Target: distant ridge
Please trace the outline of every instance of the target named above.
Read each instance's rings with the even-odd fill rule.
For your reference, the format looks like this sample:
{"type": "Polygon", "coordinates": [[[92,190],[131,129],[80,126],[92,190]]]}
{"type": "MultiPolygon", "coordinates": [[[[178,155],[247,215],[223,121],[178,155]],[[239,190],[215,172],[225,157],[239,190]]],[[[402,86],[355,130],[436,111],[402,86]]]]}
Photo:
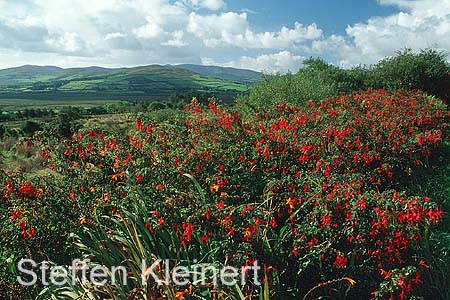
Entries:
{"type": "Polygon", "coordinates": [[[258,82],[262,78],[262,73],[246,69],[243,69],[228,67],[208,66],[191,64],[182,64],[174,66],[181,68],[189,70],[206,76],[218,78],[226,80],[241,82],[254,83],[258,82]]]}
{"type": "Polygon", "coordinates": [[[165,98],[176,93],[194,91],[213,93],[238,93],[247,92],[250,86],[258,81],[262,77],[261,73],[249,70],[231,68],[187,64],[174,66],[151,65],[125,68],[106,68],[97,66],[73,68],[62,68],[54,66],[42,66],[28,65],[0,70],[0,98],[55,98],[69,96],[73,97],[140,98],[165,98]]]}

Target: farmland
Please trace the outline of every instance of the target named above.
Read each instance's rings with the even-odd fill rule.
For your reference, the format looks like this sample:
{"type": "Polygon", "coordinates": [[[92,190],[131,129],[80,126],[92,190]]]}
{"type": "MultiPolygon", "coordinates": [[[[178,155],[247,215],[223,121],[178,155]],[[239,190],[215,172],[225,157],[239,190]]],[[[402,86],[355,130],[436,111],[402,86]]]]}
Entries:
{"type": "Polygon", "coordinates": [[[0,99],[0,110],[4,112],[15,111],[27,109],[59,109],[63,107],[72,106],[91,107],[115,102],[120,100],[97,100],[90,98],[92,99],[80,100],[57,100],[23,99],[0,99]]]}
{"type": "MultiPolygon", "coordinates": [[[[239,69],[222,69],[225,75],[221,76],[220,67],[211,77],[179,67],[151,65],[131,68],[108,69],[96,67],[65,69],[54,67],[26,66],[15,68],[0,70],[0,98],[56,100],[93,100],[98,99],[102,100],[115,99],[129,100],[136,99],[166,99],[173,94],[181,92],[198,91],[220,93],[232,92],[237,93],[248,91],[250,85],[260,78],[260,74],[256,72],[242,76],[239,69]],[[223,79],[231,77],[234,81],[223,79]]],[[[202,72],[203,68],[197,71],[202,72]]]]}

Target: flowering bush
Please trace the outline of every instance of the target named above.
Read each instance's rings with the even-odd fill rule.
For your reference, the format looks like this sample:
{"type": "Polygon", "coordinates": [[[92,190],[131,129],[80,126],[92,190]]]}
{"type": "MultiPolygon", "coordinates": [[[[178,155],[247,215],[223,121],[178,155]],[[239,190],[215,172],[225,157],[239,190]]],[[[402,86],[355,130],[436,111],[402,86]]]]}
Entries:
{"type": "MultiPolygon", "coordinates": [[[[90,130],[81,130],[68,141],[57,141],[50,137],[36,138],[32,142],[40,146],[50,168],[56,173],[50,181],[36,183],[4,181],[2,203],[9,214],[4,221],[11,225],[2,231],[2,239],[9,238],[8,247],[1,246],[3,257],[15,245],[31,240],[50,241],[48,225],[61,223],[66,217],[51,215],[51,223],[45,221],[50,215],[35,215],[42,210],[36,203],[49,203],[52,198],[60,203],[68,220],[65,226],[76,233],[83,224],[97,220],[99,215],[119,215],[138,201],[144,201],[148,217],[141,221],[152,235],[174,229],[183,252],[188,257],[241,266],[250,265],[256,260],[265,266],[265,279],[275,298],[335,296],[351,287],[348,297],[356,299],[407,299],[415,295],[415,287],[421,284],[421,273],[427,271],[428,264],[420,258],[422,242],[428,229],[440,221],[444,213],[430,198],[409,196],[397,188],[398,179],[409,176],[416,168],[427,166],[427,161],[447,134],[449,114],[442,102],[418,92],[387,92],[381,90],[357,93],[299,107],[280,103],[266,111],[242,116],[238,108],[229,109],[211,102],[207,108],[194,101],[187,106],[185,115],[170,122],[155,123],[140,116],[126,137],[90,130]]],[[[258,290],[246,287],[247,296],[256,296],[258,290]]],[[[53,207],[52,215],[59,211],[53,207]]]]}

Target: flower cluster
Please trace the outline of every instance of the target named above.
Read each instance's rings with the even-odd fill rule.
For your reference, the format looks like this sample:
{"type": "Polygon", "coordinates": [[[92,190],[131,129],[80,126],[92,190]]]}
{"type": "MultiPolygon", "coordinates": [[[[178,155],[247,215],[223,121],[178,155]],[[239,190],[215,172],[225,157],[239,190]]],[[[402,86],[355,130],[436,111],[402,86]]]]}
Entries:
{"type": "MultiPolygon", "coordinates": [[[[319,104],[312,102],[296,107],[281,103],[268,110],[243,116],[239,109],[229,109],[212,102],[206,107],[195,101],[187,106],[185,114],[172,122],[155,123],[142,116],[135,121],[127,136],[89,130],[76,133],[70,141],[55,142],[50,137],[32,141],[41,147],[50,168],[59,175],[54,179],[77,214],[89,219],[98,211],[114,214],[138,199],[145,200],[150,217],[143,221],[150,234],[175,228],[184,252],[201,257],[214,254],[213,260],[241,265],[249,264],[256,259],[267,266],[269,281],[277,277],[280,289],[286,288],[295,296],[305,295],[309,289],[323,282],[345,277],[358,282],[353,289],[359,295],[381,299],[392,297],[408,298],[413,292],[413,287],[420,284],[420,272],[425,268],[416,257],[424,232],[442,219],[443,211],[427,197],[413,197],[395,189],[398,179],[410,175],[416,168],[424,166],[447,134],[449,114],[443,104],[418,92],[387,92],[382,90],[356,93],[327,100],[319,104]]],[[[23,198],[32,199],[40,196],[40,192],[25,183],[19,190],[23,198]]],[[[14,188],[8,182],[7,193],[14,188]]],[[[20,218],[15,210],[15,220],[20,218]]]]}

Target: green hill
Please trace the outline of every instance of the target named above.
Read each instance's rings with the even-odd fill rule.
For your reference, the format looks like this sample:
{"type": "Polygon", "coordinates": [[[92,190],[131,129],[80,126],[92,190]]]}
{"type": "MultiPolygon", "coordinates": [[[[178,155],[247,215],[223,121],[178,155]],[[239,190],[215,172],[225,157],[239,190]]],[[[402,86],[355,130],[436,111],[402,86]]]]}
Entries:
{"type": "Polygon", "coordinates": [[[40,80],[45,81],[54,79],[64,72],[64,69],[58,67],[50,66],[38,66],[27,65],[19,67],[4,69],[0,70],[0,87],[9,86],[29,84],[40,80]]]}
{"type": "Polygon", "coordinates": [[[168,66],[154,65],[125,68],[110,69],[101,67],[71,68],[65,69],[52,66],[35,66],[27,65],[19,67],[0,70],[0,98],[28,98],[37,99],[90,98],[165,98],[176,93],[194,91],[222,94],[227,93],[239,93],[248,91],[250,83],[255,82],[255,76],[246,75],[245,70],[237,70],[233,76],[233,70],[224,69],[222,73],[220,67],[210,68],[197,68],[198,72],[175,66],[168,66]],[[212,74],[208,76],[204,74],[212,74]]]}
{"type": "Polygon", "coordinates": [[[240,82],[253,84],[259,81],[262,77],[262,73],[250,70],[227,67],[208,66],[188,64],[183,64],[174,66],[176,67],[192,71],[201,74],[205,76],[217,78],[227,80],[240,82]]]}

